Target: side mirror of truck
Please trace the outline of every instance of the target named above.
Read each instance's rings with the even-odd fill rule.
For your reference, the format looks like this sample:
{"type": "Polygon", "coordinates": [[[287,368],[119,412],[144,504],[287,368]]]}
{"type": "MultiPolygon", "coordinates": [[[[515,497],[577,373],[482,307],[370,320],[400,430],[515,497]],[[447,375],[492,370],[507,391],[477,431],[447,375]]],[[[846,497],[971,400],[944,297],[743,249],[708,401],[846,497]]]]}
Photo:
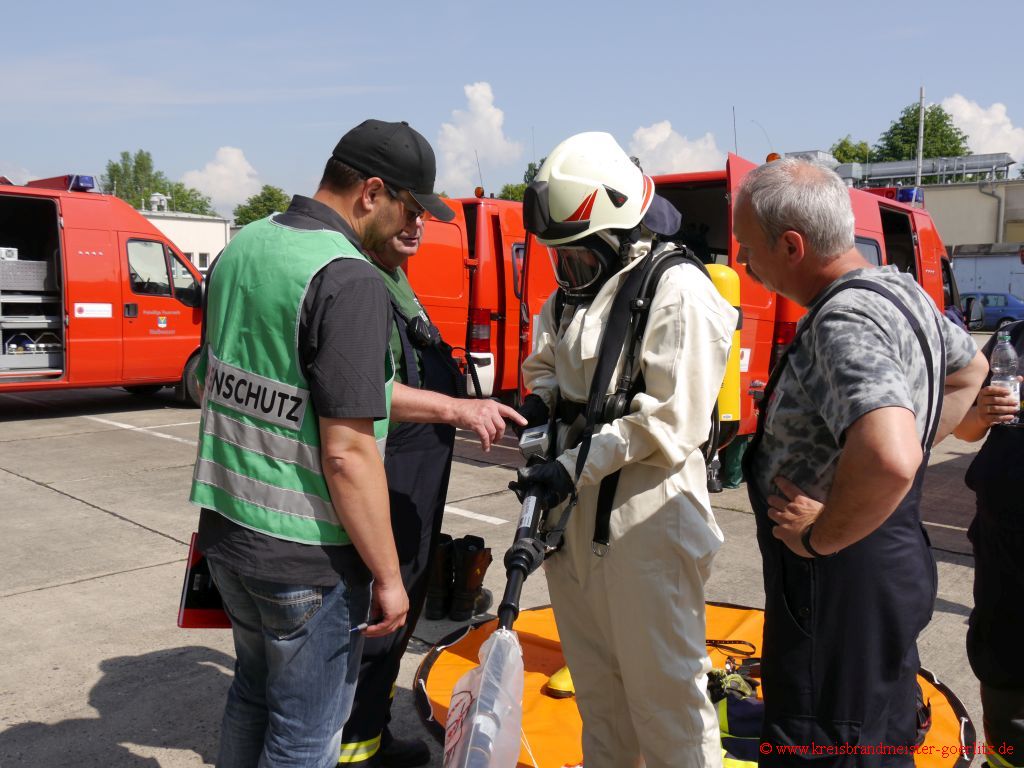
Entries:
{"type": "Polygon", "coordinates": [[[984,315],[982,307],[980,303],[976,297],[966,297],[964,305],[964,312],[968,327],[970,331],[976,331],[981,330],[984,324],[984,315]]]}
{"type": "Polygon", "coordinates": [[[198,282],[188,287],[175,289],[175,296],[183,305],[193,308],[201,307],[201,283],[198,282]]]}

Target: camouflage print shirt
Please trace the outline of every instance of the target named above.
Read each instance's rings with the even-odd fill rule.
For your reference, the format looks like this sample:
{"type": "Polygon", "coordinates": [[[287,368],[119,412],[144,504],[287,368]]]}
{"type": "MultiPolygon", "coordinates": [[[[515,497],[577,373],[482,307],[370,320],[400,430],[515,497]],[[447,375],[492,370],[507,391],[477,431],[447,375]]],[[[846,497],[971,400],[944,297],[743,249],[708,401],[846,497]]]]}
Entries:
{"type": "MultiPolygon", "coordinates": [[[[919,440],[925,435],[928,406],[928,374],[920,343],[903,313],[882,295],[863,289],[848,289],[830,298],[789,354],[787,367],[781,374],[769,402],[764,403],[764,435],[752,464],[757,485],[762,494],[778,493],[772,479],[781,474],[816,499],[824,502],[832,484],[846,429],[867,412],[889,406],[905,407],[915,413],[919,440]]],[[[945,339],[947,375],[965,367],[977,352],[972,337],[935,310],[935,306],[911,276],[891,267],[852,270],[826,289],[856,277],[876,281],[899,297],[919,321],[928,338],[937,370],[939,350],[939,326],[945,339]]],[[[936,381],[940,393],[943,382],[936,381]]]]}

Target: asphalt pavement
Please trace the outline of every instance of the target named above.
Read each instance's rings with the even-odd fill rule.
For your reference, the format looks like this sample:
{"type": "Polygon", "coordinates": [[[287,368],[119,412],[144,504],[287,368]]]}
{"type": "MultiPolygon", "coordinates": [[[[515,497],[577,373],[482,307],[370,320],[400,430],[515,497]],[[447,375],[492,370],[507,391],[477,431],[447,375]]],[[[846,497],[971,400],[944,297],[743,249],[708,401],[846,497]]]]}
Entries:
{"type": "MultiPolygon", "coordinates": [[[[6,531],[0,541],[0,613],[7,628],[0,640],[0,768],[119,766],[179,768],[213,763],[224,699],[232,675],[233,655],[230,631],[177,629],[176,616],[189,537],[197,522],[197,510],[186,501],[195,452],[198,411],[174,403],[170,390],[148,398],[114,390],[92,390],[63,393],[0,395],[0,508],[6,531]]],[[[963,472],[977,447],[950,438],[933,452],[923,510],[939,564],[939,596],[933,619],[920,640],[922,661],[962,699],[980,733],[981,713],[977,689],[964,649],[966,621],[972,602],[973,563],[964,533],[973,511],[973,495],[962,485],[963,472]]],[[[459,433],[444,529],[456,537],[471,533],[483,536],[495,556],[485,584],[499,596],[505,584],[500,559],[512,538],[519,507],[506,486],[520,457],[509,439],[485,455],[469,435],[459,433]]],[[[746,493],[741,487],[713,497],[715,514],[726,536],[707,590],[707,599],[759,607],[763,605],[759,555],[746,493]]],[[[404,662],[396,696],[393,727],[398,735],[429,737],[413,704],[413,676],[426,650],[461,625],[423,620],[404,662]]],[[[523,608],[548,604],[542,574],[529,578],[522,599],[523,608]]],[[[432,742],[434,765],[440,765],[440,749],[432,742]]]]}

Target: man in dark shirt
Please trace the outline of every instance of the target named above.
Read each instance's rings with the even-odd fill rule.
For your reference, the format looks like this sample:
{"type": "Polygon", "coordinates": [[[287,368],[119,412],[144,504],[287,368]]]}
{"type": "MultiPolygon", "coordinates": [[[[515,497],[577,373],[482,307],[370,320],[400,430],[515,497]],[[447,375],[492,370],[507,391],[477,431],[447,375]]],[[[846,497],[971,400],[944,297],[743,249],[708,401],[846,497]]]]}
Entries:
{"type": "Polygon", "coordinates": [[[191,500],[202,507],[198,539],[232,622],[237,660],[222,727],[218,766],[332,766],[337,760],[342,727],[350,711],[363,637],[381,637],[403,626],[408,608],[391,531],[382,455],[394,369],[388,348],[390,313],[387,291],[363,249],[379,248],[424,207],[443,220],[453,215],[432,192],[436,166],[430,144],[406,124],[367,121],[346,134],[336,146],[314,198],[296,197],[287,211],[244,227],[220,257],[209,283],[203,358],[198,375],[204,390],[202,426],[191,500]]]}
{"type": "MultiPolygon", "coordinates": [[[[976,514],[967,531],[974,555],[974,605],[968,621],[967,648],[969,662],[980,683],[985,742],[1000,749],[988,757],[987,765],[1002,768],[1024,765],[1024,669],[1007,661],[1016,657],[1018,640],[1024,632],[1024,572],[1019,564],[1024,553],[1024,506],[1021,502],[1020,474],[1024,459],[1024,426],[1020,422],[1021,399],[1004,386],[993,386],[989,375],[973,406],[953,433],[960,439],[972,442],[987,438],[968,469],[964,481],[976,494],[976,514]]],[[[1005,326],[986,343],[981,353],[990,360],[1000,334],[1008,333],[1019,359],[1024,353],[1024,321],[1005,326]]]]}
{"type": "Polygon", "coordinates": [[[382,247],[369,253],[391,297],[393,319],[389,345],[396,364],[394,392],[385,461],[391,506],[391,519],[404,583],[411,604],[405,630],[368,641],[364,648],[353,711],[345,727],[339,764],[361,768],[403,768],[424,765],[431,759],[428,746],[418,738],[396,738],[388,727],[394,684],[400,669],[400,662],[426,598],[428,573],[431,561],[436,558],[453,454],[455,427],[475,431],[485,452],[504,435],[505,419],[521,425],[526,421],[512,408],[490,399],[458,397],[464,390],[462,378],[446,344],[414,292],[402,267],[419,249],[424,230],[425,212],[406,222],[406,227],[382,247]]]}

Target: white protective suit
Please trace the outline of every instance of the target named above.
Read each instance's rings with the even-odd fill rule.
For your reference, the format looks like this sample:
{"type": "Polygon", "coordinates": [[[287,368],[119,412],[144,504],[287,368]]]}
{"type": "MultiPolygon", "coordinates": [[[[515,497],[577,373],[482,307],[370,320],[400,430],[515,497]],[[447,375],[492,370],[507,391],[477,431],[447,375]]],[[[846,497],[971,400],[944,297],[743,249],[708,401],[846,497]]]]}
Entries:
{"type": "MultiPolygon", "coordinates": [[[[564,548],[544,563],[564,656],[572,673],[582,722],[585,768],[626,768],[646,763],[647,768],[674,768],[721,765],[721,745],[716,713],[706,696],[706,672],[711,668],[705,645],[704,585],[723,536],[713,517],[706,487],[706,466],[699,447],[708,438],[711,412],[723,379],[737,314],[695,265],[677,265],[664,272],[655,293],[640,351],[646,390],[635,397],[629,414],[596,430],[578,487],[579,504],[568,520],[564,548]],[[601,478],[622,468],[610,522],[610,546],[604,558],[591,553],[597,499],[601,478]]],[[[585,404],[599,351],[599,341],[617,289],[647,250],[635,247],[631,264],[609,279],[589,306],[566,306],[559,334],[553,324],[553,295],[541,311],[533,354],[523,363],[525,385],[551,405],[556,389],[566,399],[585,404]]],[[[558,459],[574,478],[577,448],[564,452],[558,459]]],[[[560,509],[551,511],[549,521],[558,520],[560,509]]],[[[617,367],[609,392],[620,373],[617,367]]]]}

